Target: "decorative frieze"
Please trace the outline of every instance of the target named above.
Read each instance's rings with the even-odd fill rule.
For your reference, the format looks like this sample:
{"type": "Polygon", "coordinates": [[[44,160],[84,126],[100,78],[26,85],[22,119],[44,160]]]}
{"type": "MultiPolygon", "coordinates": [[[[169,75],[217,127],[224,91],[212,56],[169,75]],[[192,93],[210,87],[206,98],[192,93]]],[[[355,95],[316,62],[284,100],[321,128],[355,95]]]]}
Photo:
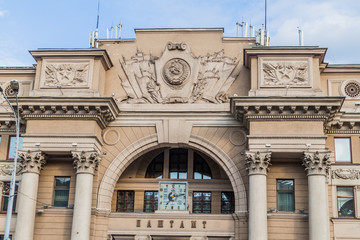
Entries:
{"type": "Polygon", "coordinates": [[[250,151],[246,152],[245,162],[246,170],[247,170],[249,175],[257,174],[261,174],[266,175],[269,170],[269,166],[271,166],[271,153],[270,151],[264,152],[258,152],[260,151],[254,152],[248,152],[250,151]]]}
{"type": "Polygon", "coordinates": [[[49,63],[45,64],[44,79],[42,82],[42,87],[53,88],[63,88],[61,87],[70,88],[88,87],[89,75],[89,62],[85,63],[49,63]]]}
{"type": "MultiPolygon", "coordinates": [[[[11,176],[12,174],[14,164],[12,163],[7,163],[3,164],[0,164],[0,175],[5,176],[11,176]]],[[[17,167],[16,175],[20,175],[20,174],[22,170],[22,165],[18,164],[17,167]]]]}
{"type": "Polygon", "coordinates": [[[89,152],[81,151],[72,151],[72,155],[74,168],[77,172],[75,173],[85,173],[94,174],[101,160],[101,158],[97,152],[93,151],[89,152]]]}
{"type": "Polygon", "coordinates": [[[19,159],[21,170],[22,168],[22,173],[33,173],[40,174],[40,172],[42,168],[46,163],[46,154],[40,151],[33,151],[27,150],[29,151],[20,151],[19,154],[20,159],[19,159]]]}
{"type": "Polygon", "coordinates": [[[331,162],[329,158],[330,156],[330,152],[321,152],[317,151],[313,152],[309,151],[307,151],[303,153],[303,158],[302,156],[303,164],[301,165],[305,166],[305,170],[307,171],[307,175],[326,175],[328,174],[331,162]]]}
{"type": "Polygon", "coordinates": [[[336,169],[331,171],[331,175],[332,179],[338,179],[351,180],[355,180],[360,179],[360,170],[356,169],[336,169]]]}

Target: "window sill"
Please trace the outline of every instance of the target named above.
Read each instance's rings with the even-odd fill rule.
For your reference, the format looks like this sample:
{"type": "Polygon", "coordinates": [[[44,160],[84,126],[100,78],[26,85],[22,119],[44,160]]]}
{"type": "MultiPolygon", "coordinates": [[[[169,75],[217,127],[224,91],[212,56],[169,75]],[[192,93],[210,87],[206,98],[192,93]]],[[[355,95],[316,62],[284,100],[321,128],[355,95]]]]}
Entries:
{"type": "Polygon", "coordinates": [[[269,213],[267,214],[268,218],[273,219],[306,219],[308,218],[308,214],[304,213],[285,212],[284,212],[276,212],[272,213],[269,213]]]}

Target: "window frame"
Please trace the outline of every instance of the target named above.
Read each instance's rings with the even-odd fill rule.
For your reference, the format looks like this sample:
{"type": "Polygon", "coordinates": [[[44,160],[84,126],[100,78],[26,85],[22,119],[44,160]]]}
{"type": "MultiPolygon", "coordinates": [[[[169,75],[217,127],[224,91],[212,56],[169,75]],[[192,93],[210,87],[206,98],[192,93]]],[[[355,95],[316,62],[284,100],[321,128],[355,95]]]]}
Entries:
{"type": "Polygon", "coordinates": [[[336,194],[337,208],[336,206],[337,212],[337,217],[343,219],[352,219],[356,218],[355,201],[355,191],[354,186],[349,186],[345,185],[347,186],[336,186],[336,194]],[[339,215],[339,210],[340,212],[339,205],[339,198],[351,198],[353,201],[353,216],[345,216],[343,217],[339,215]],[[338,188],[341,187],[345,187],[352,188],[352,197],[346,197],[338,196],[338,188]]]}
{"type": "MultiPolygon", "coordinates": [[[[11,139],[15,138],[15,150],[16,148],[16,136],[14,135],[9,135],[7,150],[7,152],[6,159],[8,160],[12,160],[15,158],[10,158],[10,153],[11,139]]],[[[22,150],[23,142],[23,137],[21,136],[19,136],[19,149],[17,150],[22,150]],[[20,141],[21,141],[21,145],[20,146],[20,141]],[[22,140],[20,140],[21,138],[22,140]]],[[[15,152],[14,155],[15,157],[15,152]]]]}
{"type": "Polygon", "coordinates": [[[276,207],[277,211],[284,212],[295,212],[296,209],[295,204],[295,179],[279,178],[277,178],[276,181],[276,207]],[[289,211],[281,210],[279,208],[279,192],[282,193],[292,193],[293,195],[293,210],[289,211]],[[284,181],[284,180],[288,181],[292,181],[293,183],[293,190],[278,190],[278,181],[284,181]]]}
{"type": "Polygon", "coordinates": [[[146,191],[148,190],[144,191],[144,201],[143,212],[146,213],[151,213],[155,212],[158,208],[158,191],[146,191]],[[146,197],[146,193],[150,193],[150,192],[152,193],[151,198],[152,199],[147,200],[146,197]],[[145,204],[149,201],[152,206],[152,208],[150,209],[146,209],[147,204],[145,204]],[[146,211],[149,210],[151,211],[146,211]]]}
{"type": "Polygon", "coordinates": [[[54,182],[53,197],[52,206],[58,208],[67,208],[69,205],[70,188],[71,182],[71,177],[69,176],[54,176],[54,182]],[[55,203],[55,192],[58,190],[68,190],[67,203],[67,205],[65,206],[56,206],[55,203]],[[68,188],[66,188],[63,186],[56,186],[56,179],[59,178],[68,178],[69,180],[69,184],[68,188]]]}
{"type": "MultiPolygon", "coordinates": [[[[6,208],[4,211],[4,206],[5,198],[8,198],[8,196],[4,196],[7,193],[7,195],[9,195],[10,191],[10,186],[11,182],[7,181],[4,181],[3,184],[2,193],[1,202],[1,206],[0,213],[6,213],[7,211],[7,205],[8,201],[6,204],[6,208]],[[8,191],[6,193],[4,192],[5,184],[9,184],[9,186],[8,191]]],[[[19,186],[19,182],[15,182],[15,187],[14,196],[15,194],[13,205],[13,211],[11,212],[15,213],[17,208],[17,202],[19,186]]]]}
{"type": "Polygon", "coordinates": [[[192,213],[197,214],[211,214],[212,212],[212,192],[210,191],[194,191],[192,195],[192,213]],[[209,202],[210,208],[209,212],[204,212],[204,204],[208,202],[209,202]],[[200,203],[201,212],[195,212],[195,207],[196,203],[200,203]],[[201,193],[201,200],[199,201],[195,200],[195,193],[201,193]],[[204,195],[205,193],[209,193],[210,195],[210,201],[205,201],[204,195]]]}
{"type": "Polygon", "coordinates": [[[339,164],[343,163],[347,164],[348,163],[352,163],[352,144],[351,137],[334,137],[334,153],[335,163],[341,163],[339,164]],[[349,153],[350,159],[349,161],[345,161],[337,160],[336,155],[336,139],[348,139],[349,141],[349,153]]]}
{"type": "Polygon", "coordinates": [[[233,191],[222,191],[221,194],[221,214],[231,214],[235,212],[235,195],[233,191]],[[222,199],[223,194],[227,194],[225,193],[229,193],[231,194],[231,198],[230,201],[223,201],[223,197],[222,199]],[[230,212],[225,212],[224,207],[227,202],[229,202],[230,206],[230,212]]]}
{"type": "Polygon", "coordinates": [[[212,172],[210,167],[208,163],[203,156],[194,151],[193,154],[193,167],[192,165],[193,171],[193,179],[196,180],[211,180],[212,178],[212,172]],[[200,171],[196,171],[199,169],[196,169],[196,164],[198,164],[202,165],[200,171]],[[205,175],[206,174],[205,170],[207,167],[209,172],[209,176],[205,175]],[[197,172],[201,177],[202,178],[196,178],[195,176],[197,172]],[[197,162],[197,160],[200,160],[200,162],[198,163],[197,162]],[[198,155],[198,159],[197,157],[198,155]]]}
{"type": "MultiPolygon", "coordinates": [[[[122,212],[127,213],[134,212],[135,204],[135,191],[133,190],[117,190],[116,207],[116,212],[122,212]],[[119,211],[119,194],[120,192],[131,193],[133,193],[133,198],[131,199],[132,201],[132,209],[129,209],[130,211],[127,211],[128,209],[127,207],[124,207],[124,209],[125,211],[119,211]]],[[[124,206],[127,206],[127,199],[128,201],[127,197],[124,201],[124,206]]]]}
{"type": "Polygon", "coordinates": [[[189,179],[189,171],[188,166],[189,160],[188,155],[189,149],[183,148],[171,148],[169,152],[169,174],[168,178],[171,179],[177,179],[182,180],[189,179]],[[172,151],[174,151],[175,150],[185,150],[184,153],[185,151],[184,155],[186,156],[186,160],[185,162],[186,170],[184,171],[179,171],[181,170],[180,166],[181,164],[180,158],[177,158],[175,163],[172,160],[172,151]],[[176,165],[176,171],[172,171],[172,164],[176,165]],[[186,177],[184,178],[180,178],[180,174],[182,173],[185,173],[186,177]],[[176,173],[176,178],[171,177],[172,172],[173,173],[176,173]]]}

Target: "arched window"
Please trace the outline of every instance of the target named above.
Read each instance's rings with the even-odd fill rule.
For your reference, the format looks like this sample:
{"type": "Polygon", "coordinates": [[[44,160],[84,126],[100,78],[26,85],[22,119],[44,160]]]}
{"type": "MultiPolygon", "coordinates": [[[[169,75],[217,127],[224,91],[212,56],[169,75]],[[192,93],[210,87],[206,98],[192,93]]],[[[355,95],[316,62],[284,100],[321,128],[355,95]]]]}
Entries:
{"type": "Polygon", "coordinates": [[[156,178],[160,179],[164,178],[175,179],[187,179],[191,178],[196,179],[212,179],[212,174],[209,166],[204,158],[199,154],[195,151],[181,148],[176,148],[172,149],[167,149],[163,152],[159,154],[152,160],[147,169],[146,173],[145,178],[156,178]],[[165,170],[164,166],[168,166],[165,170]]]}

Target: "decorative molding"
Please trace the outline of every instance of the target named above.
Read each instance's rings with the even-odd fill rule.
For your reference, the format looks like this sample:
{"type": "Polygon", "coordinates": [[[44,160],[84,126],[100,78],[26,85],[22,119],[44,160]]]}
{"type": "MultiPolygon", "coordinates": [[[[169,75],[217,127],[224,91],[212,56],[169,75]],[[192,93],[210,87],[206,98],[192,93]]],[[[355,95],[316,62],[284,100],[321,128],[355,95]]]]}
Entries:
{"type": "Polygon", "coordinates": [[[19,155],[20,159],[19,158],[20,165],[22,169],[22,173],[34,173],[39,174],[42,169],[42,168],[44,164],[45,166],[46,162],[47,155],[40,151],[33,151],[27,150],[29,151],[19,151],[19,155]]]}
{"type": "Polygon", "coordinates": [[[340,95],[350,99],[359,99],[360,97],[360,80],[352,79],[348,80],[342,80],[340,85],[339,86],[339,93],[340,95]]]}
{"type": "Polygon", "coordinates": [[[353,180],[360,179],[360,170],[354,169],[336,169],[331,171],[331,175],[332,179],[338,179],[353,180]]]}
{"type": "Polygon", "coordinates": [[[89,61],[79,63],[54,63],[46,62],[42,84],[41,88],[80,88],[89,87],[89,65],[90,65],[89,61]]]}
{"type": "Polygon", "coordinates": [[[322,175],[326,176],[329,172],[329,170],[331,162],[329,158],[330,158],[330,151],[324,152],[314,151],[316,152],[306,151],[303,154],[302,161],[303,159],[303,164],[301,165],[305,166],[305,171],[307,171],[307,175],[309,176],[314,175],[322,175]]]}
{"type": "Polygon", "coordinates": [[[253,152],[247,151],[246,154],[245,161],[246,171],[247,169],[249,175],[255,175],[257,174],[266,175],[269,170],[269,166],[271,166],[271,153],[270,151],[262,152],[256,151],[258,152],[253,152]]]}
{"type": "Polygon", "coordinates": [[[74,162],[73,161],[74,169],[76,169],[76,174],[83,173],[87,173],[92,174],[96,171],[99,164],[101,160],[101,158],[97,152],[93,151],[89,152],[81,151],[71,151],[74,162]]]}
{"type": "Polygon", "coordinates": [[[95,120],[102,129],[106,128],[109,123],[115,120],[116,116],[120,111],[114,100],[111,98],[50,98],[21,98],[19,101],[19,108],[21,115],[25,120],[32,119],[48,119],[46,120],[54,119],[58,120],[62,119],[77,120],[95,120]]]}
{"type": "Polygon", "coordinates": [[[247,141],[247,137],[246,133],[242,130],[235,130],[231,132],[230,132],[229,136],[229,140],[233,145],[238,146],[244,145],[247,141]]]}
{"type": "Polygon", "coordinates": [[[128,103],[160,103],[164,104],[171,103],[219,103],[228,102],[228,97],[226,93],[238,73],[233,73],[238,62],[235,57],[234,59],[224,56],[224,49],[211,55],[194,57],[189,48],[185,43],[173,43],[169,42],[160,58],[138,51],[135,56],[128,60],[124,59],[120,62],[125,72],[126,78],[120,77],[122,86],[127,94],[126,99],[119,99],[128,103]]]}
{"type": "MultiPolygon", "coordinates": [[[[4,164],[0,164],[0,175],[5,176],[11,176],[12,174],[14,164],[12,163],[6,163],[4,164]]],[[[17,163],[16,175],[19,176],[21,174],[22,170],[22,165],[18,164],[17,163]]]]}
{"type": "Polygon", "coordinates": [[[105,143],[106,144],[111,146],[114,145],[119,142],[120,138],[120,134],[118,130],[116,129],[107,129],[103,134],[103,140],[105,143]],[[115,134],[116,135],[115,138],[111,135],[115,134]]]}

